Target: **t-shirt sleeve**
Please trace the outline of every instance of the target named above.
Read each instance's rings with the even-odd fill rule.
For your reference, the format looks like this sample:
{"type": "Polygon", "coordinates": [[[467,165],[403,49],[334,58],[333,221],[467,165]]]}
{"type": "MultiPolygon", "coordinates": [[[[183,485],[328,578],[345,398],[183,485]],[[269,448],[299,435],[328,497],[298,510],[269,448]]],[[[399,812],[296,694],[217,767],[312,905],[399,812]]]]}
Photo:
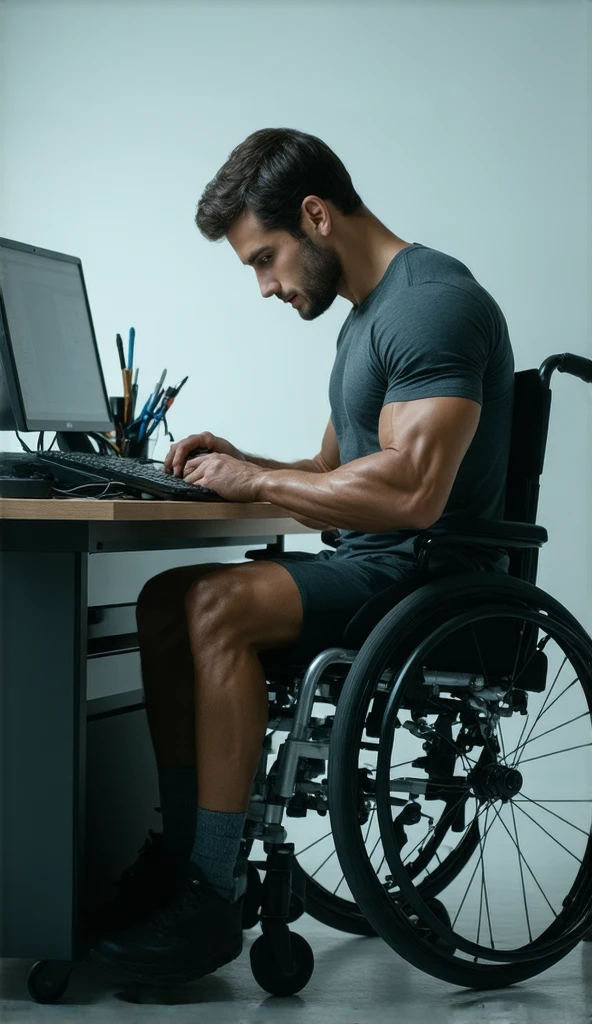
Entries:
{"type": "Polygon", "coordinates": [[[383,404],[432,397],[464,397],[483,404],[483,379],[490,351],[491,327],[486,312],[478,299],[461,289],[433,283],[412,288],[394,315],[385,308],[374,324],[374,350],[386,389],[383,404]]]}

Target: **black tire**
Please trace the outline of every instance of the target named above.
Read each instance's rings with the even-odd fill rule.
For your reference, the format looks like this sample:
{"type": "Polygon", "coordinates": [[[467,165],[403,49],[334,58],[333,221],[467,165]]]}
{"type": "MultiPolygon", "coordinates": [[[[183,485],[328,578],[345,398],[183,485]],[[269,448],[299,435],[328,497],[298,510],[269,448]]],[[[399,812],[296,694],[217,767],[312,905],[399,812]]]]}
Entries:
{"type": "Polygon", "coordinates": [[[27,977],[27,986],[30,996],[38,1003],[48,1004],[57,1002],[65,993],[68,986],[72,965],[59,961],[41,960],[34,963],[29,970],[27,977]]]}
{"type": "Polygon", "coordinates": [[[280,970],[271,941],[267,934],[263,934],[255,941],[250,950],[250,957],[253,976],[259,985],[266,991],[273,995],[280,996],[290,996],[302,990],[311,978],[314,970],[314,955],[312,949],[307,941],[297,933],[290,932],[291,952],[295,967],[291,974],[283,974],[280,970]]]}
{"type": "Polygon", "coordinates": [[[406,916],[387,895],[369,863],[355,818],[358,744],[369,697],[388,657],[392,657],[392,663],[400,663],[394,654],[399,644],[407,642],[403,660],[438,626],[463,611],[470,611],[479,603],[506,608],[510,605],[544,610],[553,624],[559,623],[583,656],[582,662],[589,666],[592,659],[592,641],[574,617],[558,602],[534,586],[503,574],[479,573],[448,578],[428,584],[406,598],[386,615],[366,640],[350,670],[336,711],[331,740],[328,774],[328,793],[336,849],[350,888],[359,906],[376,930],[395,951],[423,971],[455,985],[488,989],[506,986],[535,976],[563,958],[583,936],[576,927],[567,935],[562,949],[527,960],[493,965],[457,959],[415,934],[406,916]],[[410,649],[409,637],[415,637],[410,649]]]}

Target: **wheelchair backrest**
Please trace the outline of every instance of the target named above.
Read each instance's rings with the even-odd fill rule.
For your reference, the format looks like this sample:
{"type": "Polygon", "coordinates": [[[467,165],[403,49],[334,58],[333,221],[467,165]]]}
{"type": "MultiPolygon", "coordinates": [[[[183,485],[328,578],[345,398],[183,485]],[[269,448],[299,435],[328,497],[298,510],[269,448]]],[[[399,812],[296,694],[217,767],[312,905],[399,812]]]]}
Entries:
{"type": "MultiPolygon", "coordinates": [[[[505,520],[527,523],[536,523],[541,474],[543,469],[550,414],[551,390],[535,368],[514,373],[514,405],[504,515],[505,520]]],[[[510,549],[509,574],[536,583],[538,549],[510,549]]]]}

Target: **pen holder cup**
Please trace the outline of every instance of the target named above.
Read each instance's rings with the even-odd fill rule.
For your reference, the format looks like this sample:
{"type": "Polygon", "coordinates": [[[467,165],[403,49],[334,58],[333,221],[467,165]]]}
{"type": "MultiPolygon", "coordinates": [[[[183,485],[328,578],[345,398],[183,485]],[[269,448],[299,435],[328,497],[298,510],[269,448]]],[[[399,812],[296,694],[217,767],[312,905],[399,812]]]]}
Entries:
{"type": "MultiPolygon", "coordinates": [[[[139,442],[136,437],[130,437],[126,439],[125,446],[122,453],[127,457],[136,458],[149,458],[151,452],[155,446],[158,430],[152,438],[145,437],[139,442]]],[[[115,426],[116,442],[121,451],[124,438],[124,397],[120,396],[110,396],[109,400],[112,414],[115,426]]]]}

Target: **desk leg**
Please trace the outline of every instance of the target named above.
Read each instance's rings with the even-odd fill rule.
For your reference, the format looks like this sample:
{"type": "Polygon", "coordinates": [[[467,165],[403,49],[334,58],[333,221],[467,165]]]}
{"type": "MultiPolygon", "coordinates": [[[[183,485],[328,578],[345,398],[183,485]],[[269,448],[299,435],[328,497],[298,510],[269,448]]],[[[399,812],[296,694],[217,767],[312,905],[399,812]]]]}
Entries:
{"type": "Polygon", "coordinates": [[[87,596],[87,553],[0,551],[0,738],[2,743],[0,890],[0,956],[71,960],[80,955],[77,922],[84,838],[84,794],[87,596]]]}

